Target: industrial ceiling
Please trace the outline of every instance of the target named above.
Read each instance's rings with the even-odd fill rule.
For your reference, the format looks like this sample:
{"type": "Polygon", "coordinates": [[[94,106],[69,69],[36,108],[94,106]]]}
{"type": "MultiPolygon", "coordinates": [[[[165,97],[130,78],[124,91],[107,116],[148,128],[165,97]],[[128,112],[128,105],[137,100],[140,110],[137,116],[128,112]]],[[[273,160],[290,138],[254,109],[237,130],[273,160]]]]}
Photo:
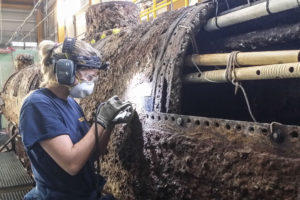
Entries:
{"type": "Polygon", "coordinates": [[[34,6],[37,1],[33,0],[2,0],[1,4],[0,25],[1,32],[0,33],[0,38],[2,46],[9,46],[8,42],[10,43],[14,41],[21,42],[19,41],[28,42],[36,42],[36,30],[33,30],[36,24],[37,18],[38,17],[36,13],[29,17],[25,24],[24,21],[29,15],[34,7],[34,6]],[[28,34],[26,38],[23,37],[28,34]],[[24,26],[21,27],[21,23],[24,26]],[[29,35],[28,33],[31,31],[29,35]]]}

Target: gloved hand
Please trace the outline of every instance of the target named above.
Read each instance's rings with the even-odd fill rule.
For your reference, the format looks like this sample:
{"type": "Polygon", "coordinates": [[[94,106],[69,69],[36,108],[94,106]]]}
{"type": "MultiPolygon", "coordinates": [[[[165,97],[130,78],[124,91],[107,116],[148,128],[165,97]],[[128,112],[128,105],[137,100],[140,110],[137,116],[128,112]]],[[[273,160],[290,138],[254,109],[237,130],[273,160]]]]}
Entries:
{"type": "Polygon", "coordinates": [[[127,123],[132,119],[134,111],[132,106],[130,106],[132,105],[128,106],[125,110],[120,112],[112,121],[112,123],[113,125],[123,123],[127,123]]]}
{"type": "Polygon", "coordinates": [[[98,106],[96,114],[97,116],[97,123],[101,124],[104,128],[107,128],[110,122],[122,111],[123,111],[131,105],[129,102],[122,102],[117,95],[110,98],[110,99],[103,103],[98,106]]]}

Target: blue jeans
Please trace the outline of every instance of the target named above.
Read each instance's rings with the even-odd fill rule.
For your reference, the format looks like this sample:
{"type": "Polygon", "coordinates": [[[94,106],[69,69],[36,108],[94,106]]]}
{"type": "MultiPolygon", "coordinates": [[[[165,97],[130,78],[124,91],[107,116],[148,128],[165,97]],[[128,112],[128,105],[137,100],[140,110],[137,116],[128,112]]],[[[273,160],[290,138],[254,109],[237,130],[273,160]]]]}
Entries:
{"type": "Polygon", "coordinates": [[[24,200],[42,200],[46,198],[43,198],[42,194],[39,192],[38,191],[37,187],[35,187],[24,196],[24,200]]]}

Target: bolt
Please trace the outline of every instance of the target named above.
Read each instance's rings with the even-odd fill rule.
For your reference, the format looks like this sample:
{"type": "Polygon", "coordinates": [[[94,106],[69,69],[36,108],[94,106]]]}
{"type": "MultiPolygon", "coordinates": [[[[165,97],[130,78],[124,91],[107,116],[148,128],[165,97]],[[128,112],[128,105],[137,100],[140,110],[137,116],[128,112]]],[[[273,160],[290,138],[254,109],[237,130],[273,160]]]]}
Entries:
{"type": "Polygon", "coordinates": [[[285,136],[284,138],[284,134],[280,131],[276,131],[278,132],[273,132],[271,136],[272,136],[273,141],[274,141],[279,144],[283,142],[284,142],[285,136]]]}
{"type": "Polygon", "coordinates": [[[180,116],[179,119],[178,117],[176,121],[179,126],[181,126],[183,122],[182,118],[180,116]]]}

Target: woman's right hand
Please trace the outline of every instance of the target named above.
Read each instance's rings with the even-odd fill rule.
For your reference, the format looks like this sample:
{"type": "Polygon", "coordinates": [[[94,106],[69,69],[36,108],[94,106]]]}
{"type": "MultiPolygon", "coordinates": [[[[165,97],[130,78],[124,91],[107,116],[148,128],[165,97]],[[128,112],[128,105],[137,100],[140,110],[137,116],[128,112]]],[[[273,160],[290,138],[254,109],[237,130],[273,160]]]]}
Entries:
{"type": "Polygon", "coordinates": [[[131,104],[128,102],[122,102],[117,95],[110,98],[110,99],[103,103],[98,106],[96,114],[97,116],[97,122],[105,128],[107,128],[109,124],[118,114],[126,109],[126,108],[131,107],[131,104]]]}

